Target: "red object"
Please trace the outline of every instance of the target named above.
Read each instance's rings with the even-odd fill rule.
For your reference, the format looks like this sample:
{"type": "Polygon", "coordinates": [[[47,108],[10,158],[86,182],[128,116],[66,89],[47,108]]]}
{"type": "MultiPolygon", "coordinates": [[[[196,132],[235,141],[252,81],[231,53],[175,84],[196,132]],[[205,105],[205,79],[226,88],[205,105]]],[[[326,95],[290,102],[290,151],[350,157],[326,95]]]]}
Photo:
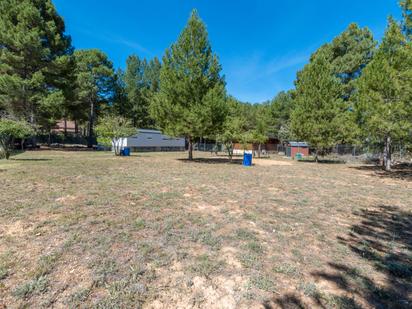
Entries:
{"type": "Polygon", "coordinates": [[[303,157],[304,156],[309,156],[309,151],[308,147],[291,147],[291,157],[293,158],[295,157],[297,153],[301,153],[303,157]]]}

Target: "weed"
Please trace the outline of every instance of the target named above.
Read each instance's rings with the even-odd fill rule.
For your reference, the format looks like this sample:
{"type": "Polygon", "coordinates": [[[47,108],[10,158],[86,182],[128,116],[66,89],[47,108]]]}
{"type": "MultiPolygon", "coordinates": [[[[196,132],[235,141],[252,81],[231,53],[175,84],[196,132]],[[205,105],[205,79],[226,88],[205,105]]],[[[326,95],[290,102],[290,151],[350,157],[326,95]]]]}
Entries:
{"type": "Polygon", "coordinates": [[[252,240],[256,241],[257,239],[254,233],[248,230],[243,228],[240,228],[235,231],[235,233],[236,237],[241,240],[245,241],[249,241],[252,240]]]}
{"type": "Polygon", "coordinates": [[[13,255],[11,252],[7,252],[1,255],[0,256],[0,280],[4,279],[8,276],[13,265],[15,264],[13,260],[13,255]]]}
{"type": "Polygon", "coordinates": [[[37,278],[48,275],[53,269],[61,254],[59,253],[52,253],[52,254],[41,256],[39,260],[36,268],[32,275],[36,278],[37,278]]]}
{"type": "Polygon", "coordinates": [[[97,261],[91,266],[94,267],[94,276],[93,281],[95,286],[101,286],[108,282],[108,279],[118,271],[118,266],[115,260],[108,258],[107,258],[102,261],[97,261]]]}
{"type": "Polygon", "coordinates": [[[225,264],[221,261],[217,260],[205,254],[197,257],[194,263],[190,268],[192,272],[200,276],[210,277],[210,275],[222,269],[224,265],[225,264]]]}
{"type": "Polygon", "coordinates": [[[320,294],[318,290],[316,285],[313,283],[309,283],[303,282],[298,285],[298,290],[302,291],[304,295],[308,296],[309,297],[313,297],[315,298],[319,296],[320,294]]]}
{"type": "Polygon", "coordinates": [[[274,266],[273,269],[273,271],[277,273],[281,273],[292,277],[297,277],[301,274],[300,273],[297,268],[293,265],[288,263],[284,263],[284,264],[274,266]]]}
{"type": "Polygon", "coordinates": [[[272,281],[270,277],[264,274],[259,274],[257,275],[252,277],[249,282],[249,285],[257,288],[264,291],[270,292],[274,292],[276,289],[275,283],[272,281]]]}
{"type": "Polygon", "coordinates": [[[140,230],[144,229],[146,226],[145,220],[141,218],[139,218],[135,220],[134,225],[135,229],[139,231],[140,230]]]}
{"type": "Polygon", "coordinates": [[[214,249],[214,250],[218,250],[220,248],[221,242],[221,238],[219,237],[215,237],[212,233],[211,231],[199,231],[195,230],[191,235],[192,240],[198,242],[199,242],[214,249]]]}
{"type": "Polygon", "coordinates": [[[245,247],[246,247],[246,249],[254,253],[258,254],[262,254],[264,250],[263,246],[257,241],[251,241],[247,243],[245,247]]]}
{"type": "Polygon", "coordinates": [[[47,278],[43,276],[39,276],[41,277],[36,278],[25,283],[15,288],[12,294],[18,298],[28,298],[32,295],[34,294],[38,294],[46,292],[49,283],[47,278]]]}
{"type": "Polygon", "coordinates": [[[248,252],[249,253],[244,253],[238,256],[239,259],[243,267],[252,269],[259,270],[262,268],[262,263],[260,257],[254,253],[248,252]]]}
{"type": "Polygon", "coordinates": [[[66,303],[72,308],[76,308],[80,306],[81,304],[85,303],[89,296],[91,292],[91,288],[81,288],[70,295],[66,303]]]}

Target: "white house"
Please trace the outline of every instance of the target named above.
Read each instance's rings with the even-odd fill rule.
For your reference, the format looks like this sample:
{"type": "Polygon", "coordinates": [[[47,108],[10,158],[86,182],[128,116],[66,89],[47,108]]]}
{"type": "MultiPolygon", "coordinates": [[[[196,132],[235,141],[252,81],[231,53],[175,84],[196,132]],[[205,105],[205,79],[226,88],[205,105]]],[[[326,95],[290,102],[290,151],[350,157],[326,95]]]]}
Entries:
{"type": "Polygon", "coordinates": [[[160,131],[156,130],[144,129],[138,129],[138,133],[135,135],[121,139],[120,144],[122,148],[127,147],[131,149],[131,151],[185,151],[185,138],[176,138],[165,135],[160,131]]]}

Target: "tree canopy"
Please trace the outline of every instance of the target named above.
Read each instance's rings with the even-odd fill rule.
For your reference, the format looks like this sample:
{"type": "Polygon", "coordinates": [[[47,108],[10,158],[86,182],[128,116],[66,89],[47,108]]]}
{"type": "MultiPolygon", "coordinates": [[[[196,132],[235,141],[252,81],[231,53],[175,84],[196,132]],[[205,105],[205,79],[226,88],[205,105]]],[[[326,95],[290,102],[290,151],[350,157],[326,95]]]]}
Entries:
{"type": "Polygon", "coordinates": [[[405,33],[409,40],[411,40],[412,38],[412,0],[401,0],[400,3],[402,9],[403,17],[403,22],[402,24],[404,33],[405,33]]]}
{"type": "Polygon", "coordinates": [[[104,145],[113,147],[116,156],[120,155],[120,151],[122,147],[121,142],[122,138],[129,137],[137,132],[136,128],[132,125],[131,121],[120,116],[111,115],[109,114],[101,117],[95,129],[98,139],[99,143],[104,145]]]}
{"type": "Polygon", "coordinates": [[[372,61],[365,69],[363,74],[358,83],[358,91],[356,99],[356,107],[364,138],[384,145],[384,166],[388,171],[391,167],[391,150],[393,141],[398,141],[410,137],[412,125],[410,116],[412,100],[411,92],[412,78],[412,52],[411,45],[406,43],[406,39],[403,35],[399,26],[394,20],[390,19],[389,24],[382,42],[377,53],[372,61]]]}
{"type": "Polygon", "coordinates": [[[324,52],[320,51],[311,61],[303,70],[298,73],[298,78],[296,82],[296,90],[295,107],[291,115],[291,126],[294,133],[297,137],[308,142],[316,149],[317,153],[321,153],[338,143],[347,141],[352,137],[354,125],[352,114],[342,98],[342,85],[338,77],[333,74],[333,67],[324,52]]]}
{"type": "Polygon", "coordinates": [[[225,84],[223,78],[220,74],[221,68],[217,57],[212,51],[205,26],[199,17],[196,11],[193,11],[186,26],[180,35],[176,43],[166,50],[160,72],[160,83],[159,91],[155,97],[151,106],[151,113],[158,126],[167,133],[173,136],[185,136],[189,143],[189,159],[192,159],[192,144],[194,139],[200,137],[214,136],[224,121],[227,110],[226,101],[225,84]]]}
{"type": "Polygon", "coordinates": [[[0,6],[0,105],[9,113],[17,117],[22,117],[34,124],[48,124],[62,116],[63,105],[70,91],[70,81],[67,77],[72,65],[71,58],[72,50],[70,37],[65,34],[65,25],[63,19],[59,16],[50,0],[2,0],[0,6]]]}
{"type": "Polygon", "coordinates": [[[0,117],[0,150],[5,158],[9,159],[11,152],[15,139],[23,139],[33,134],[34,132],[33,128],[26,121],[22,121],[4,117],[0,117]]]}
{"type": "Polygon", "coordinates": [[[91,147],[93,143],[93,131],[96,114],[107,106],[104,106],[112,100],[114,83],[114,74],[112,62],[108,58],[106,54],[99,50],[94,49],[90,50],[76,50],[74,56],[76,65],[75,69],[76,85],[75,89],[76,93],[76,101],[80,109],[83,113],[82,118],[87,119],[88,125],[88,146],[91,147]]]}

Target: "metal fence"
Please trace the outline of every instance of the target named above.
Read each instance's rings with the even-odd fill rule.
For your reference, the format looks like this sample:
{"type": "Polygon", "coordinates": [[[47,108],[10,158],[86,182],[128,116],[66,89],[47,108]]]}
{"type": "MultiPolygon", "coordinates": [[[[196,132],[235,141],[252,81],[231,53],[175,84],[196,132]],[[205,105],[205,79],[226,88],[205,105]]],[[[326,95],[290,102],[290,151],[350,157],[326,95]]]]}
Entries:
{"type": "Polygon", "coordinates": [[[222,144],[216,143],[207,143],[203,142],[205,143],[195,143],[193,147],[195,148],[193,149],[197,151],[214,152],[220,152],[225,151],[224,147],[222,144]]]}
{"type": "MultiPolygon", "coordinates": [[[[344,144],[340,144],[328,149],[324,150],[322,154],[326,155],[330,155],[343,158],[344,159],[352,159],[354,160],[358,158],[365,160],[375,161],[381,159],[383,155],[382,153],[383,145],[372,144],[356,145],[344,144]]],[[[412,160],[412,150],[404,145],[400,144],[395,144],[393,147],[392,156],[394,161],[408,161],[412,160]]],[[[283,155],[287,153],[288,146],[281,144],[277,145],[277,153],[283,155]]],[[[309,153],[314,156],[316,152],[316,148],[310,146],[309,153]]]]}

